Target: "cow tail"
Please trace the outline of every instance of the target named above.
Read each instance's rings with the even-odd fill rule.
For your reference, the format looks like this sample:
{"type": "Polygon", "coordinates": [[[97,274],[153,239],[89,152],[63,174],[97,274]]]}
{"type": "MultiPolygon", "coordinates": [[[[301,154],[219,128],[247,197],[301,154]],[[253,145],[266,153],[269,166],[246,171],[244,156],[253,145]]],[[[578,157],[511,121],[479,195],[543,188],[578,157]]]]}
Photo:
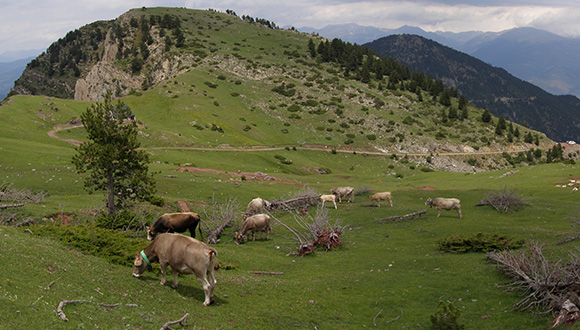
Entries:
{"type": "Polygon", "coordinates": [[[217,251],[214,249],[210,247],[207,252],[209,257],[211,261],[215,261],[213,260],[215,259],[217,255],[217,251]]]}

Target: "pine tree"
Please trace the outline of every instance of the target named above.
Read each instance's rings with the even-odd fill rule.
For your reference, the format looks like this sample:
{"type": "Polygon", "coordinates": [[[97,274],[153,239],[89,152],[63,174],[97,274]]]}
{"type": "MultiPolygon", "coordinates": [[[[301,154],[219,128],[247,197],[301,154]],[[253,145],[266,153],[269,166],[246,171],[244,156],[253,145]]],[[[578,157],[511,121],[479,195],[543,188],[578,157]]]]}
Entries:
{"type": "Polygon", "coordinates": [[[140,145],[137,139],[138,130],[135,122],[125,120],[131,117],[131,110],[119,101],[116,106],[112,105],[110,91],[102,103],[92,104],[81,116],[81,120],[88,135],[88,140],[76,148],[76,153],[73,157],[72,162],[79,173],[89,173],[85,178],[85,187],[89,192],[100,191],[106,191],[107,195],[106,202],[108,214],[114,214],[117,208],[127,206],[128,202],[135,200],[151,200],[156,192],[154,179],[148,172],[148,153],[138,149],[140,145]]]}
{"type": "Polygon", "coordinates": [[[490,122],[492,118],[491,119],[491,114],[486,108],[483,113],[481,118],[483,122],[488,123],[490,122]]]}

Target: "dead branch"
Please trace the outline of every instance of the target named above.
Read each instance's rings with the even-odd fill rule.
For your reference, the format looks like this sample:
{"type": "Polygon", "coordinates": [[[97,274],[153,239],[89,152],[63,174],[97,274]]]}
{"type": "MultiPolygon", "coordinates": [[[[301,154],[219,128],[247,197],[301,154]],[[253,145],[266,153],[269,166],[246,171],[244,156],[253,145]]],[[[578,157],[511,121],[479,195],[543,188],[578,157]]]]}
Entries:
{"type": "Polygon", "coordinates": [[[249,271],[249,273],[264,275],[282,275],[285,273],[281,272],[276,272],[260,271],[249,271]]]}
{"type": "Polygon", "coordinates": [[[12,208],[21,207],[25,205],[24,203],[20,203],[18,204],[1,205],[0,204],[0,209],[5,209],[12,208]]]}
{"type": "Polygon", "coordinates": [[[62,310],[63,308],[66,304],[77,303],[86,303],[91,301],[83,300],[69,300],[71,301],[64,300],[59,303],[57,308],[56,311],[61,320],[65,321],[69,321],[66,317],[66,316],[62,310]]]}
{"type": "Polygon", "coordinates": [[[215,244],[218,242],[221,235],[225,229],[233,224],[240,214],[241,206],[237,203],[235,199],[230,199],[223,203],[220,203],[215,201],[208,207],[204,209],[205,218],[208,220],[208,223],[203,223],[208,227],[206,244],[215,244]]]}
{"type": "Polygon", "coordinates": [[[314,205],[317,205],[319,201],[319,196],[312,188],[306,187],[297,193],[297,195],[289,199],[285,200],[281,200],[270,201],[270,205],[267,211],[287,211],[287,212],[295,210],[302,211],[314,205]]]}
{"type": "Polygon", "coordinates": [[[348,226],[340,226],[338,220],[331,224],[327,209],[317,208],[316,216],[314,217],[308,213],[302,215],[298,213],[292,213],[296,223],[301,229],[295,229],[287,225],[272,215],[270,216],[283,226],[293,233],[299,243],[298,252],[289,254],[290,255],[306,255],[312,253],[318,246],[322,246],[329,250],[337,246],[342,244],[338,238],[348,226]]]}
{"type": "Polygon", "coordinates": [[[424,214],[428,212],[425,210],[421,210],[408,214],[402,215],[398,215],[382,218],[377,218],[372,221],[387,222],[397,222],[402,220],[406,220],[410,217],[409,221],[417,216],[422,216],[420,215],[424,214]]]}
{"type": "Polygon", "coordinates": [[[501,212],[506,213],[519,210],[531,204],[527,202],[519,195],[515,192],[504,188],[504,190],[500,192],[488,192],[484,199],[477,203],[476,206],[482,206],[489,205],[501,212]]]}
{"type": "MultiPolygon", "coordinates": [[[[79,303],[91,303],[91,301],[83,300],[62,300],[58,305],[56,311],[58,315],[61,319],[63,321],[69,321],[65,314],[64,315],[63,309],[66,304],[79,303]]],[[[112,308],[120,305],[119,303],[115,304],[94,303],[100,306],[105,307],[112,308]]],[[[131,307],[137,307],[137,305],[131,304],[126,304],[126,306],[131,307]]],[[[54,281],[49,284],[50,287],[54,281]]]]}
{"type": "Polygon", "coordinates": [[[174,330],[169,325],[178,324],[178,323],[183,326],[187,326],[187,324],[184,324],[185,320],[189,315],[189,313],[186,313],[182,318],[176,321],[170,321],[164,324],[160,329],[161,330],[174,330]]]}
{"type": "Polygon", "coordinates": [[[376,318],[383,312],[382,308],[375,316],[373,319],[373,324],[376,328],[377,325],[376,324],[376,318]]]}
{"type": "MultiPolygon", "coordinates": [[[[580,286],[580,259],[577,254],[570,252],[570,260],[566,262],[560,260],[551,264],[542,252],[542,247],[533,242],[528,245],[528,251],[521,252],[511,251],[491,252],[487,254],[488,258],[497,262],[499,269],[512,278],[511,282],[506,286],[512,290],[518,290],[524,293],[525,297],[516,304],[516,308],[523,310],[535,310],[534,306],[546,313],[552,312],[561,313],[567,300],[576,305],[580,302],[577,293],[580,286]]],[[[577,248],[576,253],[580,251],[577,248]]]]}

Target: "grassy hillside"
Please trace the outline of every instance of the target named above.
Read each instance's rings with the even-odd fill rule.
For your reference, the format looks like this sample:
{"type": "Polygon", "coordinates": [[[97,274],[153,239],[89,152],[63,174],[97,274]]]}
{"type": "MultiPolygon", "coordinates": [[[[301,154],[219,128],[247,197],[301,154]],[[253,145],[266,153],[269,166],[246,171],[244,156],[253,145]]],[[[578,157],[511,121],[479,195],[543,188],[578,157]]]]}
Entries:
{"type": "MultiPolygon", "coordinates": [[[[1,210],[0,243],[0,306],[0,322],[2,329],[47,328],[133,328],[154,329],[189,312],[189,328],[247,329],[250,321],[254,328],[276,329],[297,327],[350,329],[365,327],[398,328],[427,328],[440,300],[452,303],[461,310],[460,322],[470,329],[524,328],[545,330],[551,318],[512,310],[521,296],[500,287],[508,281],[481,252],[464,254],[439,251],[438,241],[451,234],[494,233],[544,243],[552,258],[565,257],[577,246],[577,242],[555,245],[570,229],[570,216],[576,216],[580,204],[571,189],[555,187],[580,177],[578,167],[565,162],[517,167],[515,174],[504,176],[508,169],[466,174],[423,170],[443,156],[438,156],[464,144],[480,151],[519,150],[501,138],[489,136],[494,127],[478,120],[481,110],[470,107],[468,120],[444,125],[436,119],[443,107],[435,101],[418,102],[406,91],[385,92],[356,80],[342,78],[332,66],[308,59],[306,47],[309,36],[257,26],[219,13],[169,9],[147,9],[152,12],[184,15],[184,22],[198,22],[201,40],[218,49],[185,68],[182,73],[144,91],[136,91],[121,99],[132,108],[139,123],[142,146],[150,155],[159,193],[166,203],[164,207],[138,206],[145,211],[141,225],[152,222],[160,213],[177,210],[176,201],[184,201],[204,218],[209,206],[232,199],[242,208],[257,195],[268,200],[292,197],[306,187],[325,194],[332,187],[349,185],[368,192],[355,196],[355,202],[327,210],[332,219],[350,227],[341,237],[344,244],[340,249],[304,257],[286,255],[297,250],[297,241],[278,221],[269,240],[236,245],[230,240],[238,223],[226,230],[220,243],[215,245],[222,268],[217,276],[216,305],[202,307],[203,290],[192,276],[180,276],[180,288],[161,287],[158,267],[139,280],[131,277],[131,256],[148,244],[142,231],[108,231],[98,226],[93,213],[102,210],[104,195],[87,194],[71,163],[75,145],[50,136],[52,130],[61,139],[84,140],[84,130],[74,125],[90,103],[42,96],[13,96],[0,106],[0,183],[47,194],[41,203],[27,203],[24,207],[1,210]],[[461,198],[464,219],[443,210],[440,219],[431,208],[421,218],[400,222],[382,222],[377,219],[426,209],[425,199],[438,196],[461,198]],[[502,214],[489,207],[474,206],[489,192],[507,188],[516,190],[532,204],[519,212],[502,214]],[[375,191],[392,191],[394,207],[370,207],[368,196],[375,191]],[[64,306],[69,323],[62,322],[54,311],[61,300],[86,300],[91,302],[64,306]],[[291,98],[272,91],[272,87],[294,84],[297,92],[291,98]],[[13,227],[29,217],[36,223],[31,227],[13,227]],[[386,105],[374,108],[375,96],[381,94],[386,105]],[[256,275],[250,271],[284,272],[284,275],[256,275]],[[272,176],[272,180],[258,179],[256,171],[272,176]],[[64,213],[70,217],[66,226],[57,215],[64,213]],[[425,150],[421,155],[404,157],[407,152],[425,150]],[[438,140],[435,133],[444,131],[446,140],[438,140]],[[287,111],[295,103],[301,111],[287,111]],[[284,52],[302,52],[299,58],[284,52]],[[97,304],[120,304],[112,308],[97,304]]],[[[446,156],[462,165],[472,156],[486,169],[504,167],[509,163],[501,156],[471,153],[467,156],[446,156]]],[[[289,226],[298,227],[292,214],[276,213],[275,217],[289,226]]],[[[536,145],[521,144],[526,149],[536,145]]]]}

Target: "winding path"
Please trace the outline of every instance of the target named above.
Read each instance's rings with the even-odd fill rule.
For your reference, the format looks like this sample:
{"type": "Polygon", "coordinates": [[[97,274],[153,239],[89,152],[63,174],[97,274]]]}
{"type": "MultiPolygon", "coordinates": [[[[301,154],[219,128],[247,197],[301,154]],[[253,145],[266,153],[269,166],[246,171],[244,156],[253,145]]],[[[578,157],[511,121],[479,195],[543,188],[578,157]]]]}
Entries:
{"type": "MultiPolygon", "coordinates": [[[[353,152],[370,155],[389,156],[394,154],[399,157],[425,157],[430,155],[449,156],[487,155],[501,154],[505,152],[512,154],[526,151],[529,149],[517,149],[508,151],[464,152],[443,152],[415,153],[408,153],[381,151],[376,151],[357,149],[338,149],[325,147],[318,145],[301,145],[300,149],[304,150],[319,151],[324,151],[329,152],[333,150],[342,153],[353,153],[353,152]]],[[[267,151],[274,151],[286,149],[286,147],[253,146],[249,147],[187,147],[155,147],[139,148],[142,150],[184,150],[207,151],[227,151],[244,152],[267,151]]],[[[83,141],[72,139],[65,139],[58,136],[57,133],[64,130],[72,129],[82,127],[82,124],[72,124],[69,123],[65,124],[56,125],[53,130],[48,132],[48,136],[73,145],[77,146],[83,143],[83,141]]]]}

